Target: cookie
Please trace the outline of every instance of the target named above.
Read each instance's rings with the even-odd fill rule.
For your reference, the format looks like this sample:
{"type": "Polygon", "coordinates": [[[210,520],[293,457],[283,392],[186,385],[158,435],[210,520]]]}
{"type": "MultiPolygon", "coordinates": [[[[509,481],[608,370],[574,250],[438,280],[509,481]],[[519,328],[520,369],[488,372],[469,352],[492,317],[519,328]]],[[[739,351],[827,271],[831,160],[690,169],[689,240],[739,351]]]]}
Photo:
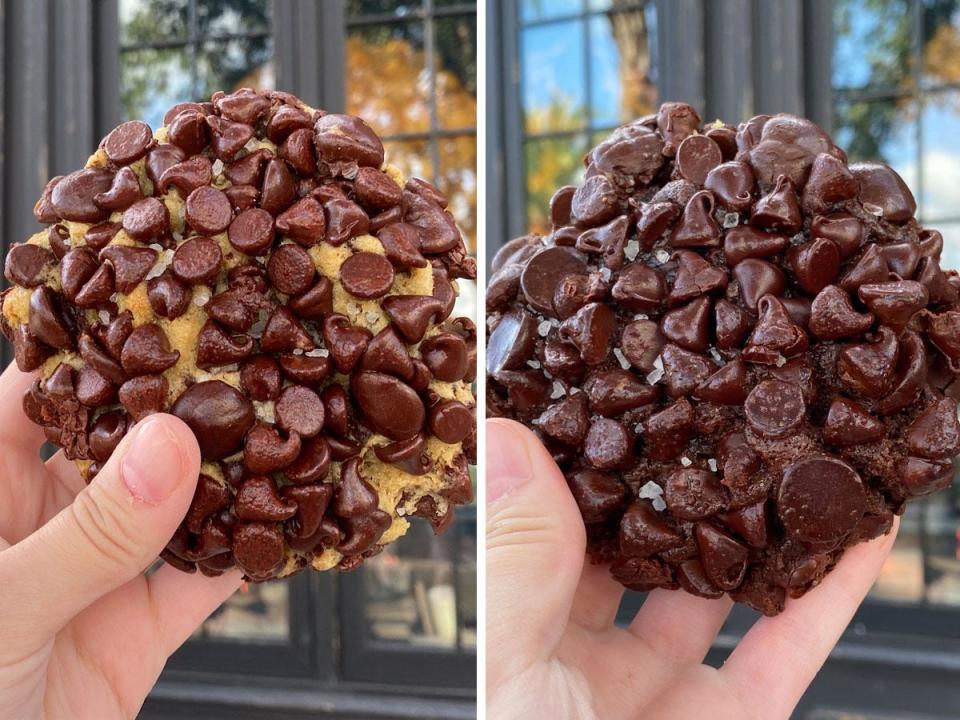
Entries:
{"type": "Polygon", "coordinates": [[[9,250],[4,271],[12,286],[2,296],[3,331],[15,348],[19,369],[40,374],[24,398],[24,411],[90,480],[107,461],[128,429],[150,413],[169,412],[181,418],[197,436],[204,462],[190,512],[161,556],[179,569],[216,575],[237,566],[253,581],[284,577],[308,567],[350,569],[405,533],[410,515],[425,517],[440,531],[473,493],[466,463],[474,448],[476,328],[468,318],[451,318],[459,278],[475,278],[475,268],[440,190],[385,163],[383,144],[361,118],[315,110],[290,94],[244,90],[170,108],[156,132],[143,122],[127,121],[109,133],[83,169],[49,181],[33,212],[47,228],[9,250]]]}
{"type": "Polygon", "coordinates": [[[706,597],[730,596],[771,616],[818,584],[849,547],[887,533],[909,500],[948,487],[960,444],[957,404],[960,393],[960,275],[940,267],[942,234],[917,224],[913,194],[893,170],[877,162],[849,163],[843,151],[813,122],[789,115],[757,116],[735,128],[718,121],[705,126],[691,106],[667,102],[657,113],[621,127],[588,153],[583,183],[558,189],[551,202],[552,232],[512,240],[495,256],[487,294],[488,413],[521,420],[538,434],[562,469],[586,524],[589,555],[629,589],[671,588],[706,597]]]}

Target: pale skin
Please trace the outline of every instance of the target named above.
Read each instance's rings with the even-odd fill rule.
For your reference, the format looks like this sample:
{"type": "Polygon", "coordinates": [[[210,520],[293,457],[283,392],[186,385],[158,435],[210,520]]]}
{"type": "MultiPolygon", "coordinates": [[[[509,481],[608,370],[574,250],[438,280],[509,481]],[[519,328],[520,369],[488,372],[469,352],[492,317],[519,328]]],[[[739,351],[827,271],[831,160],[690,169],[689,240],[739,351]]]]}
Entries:
{"type": "Polygon", "coordinates": [[[134,718],[169,657],[213,610],[235,591],[241,582],[238,571],[214,579],[164,566],[147,577],[143,571],[151,565],[184,516],[194,494],[201,459],[195,439],[185,424],[170,415],[156,415],[140,423],[130,432],[89,487],[84,484],[75,465],[60,453],[44,464],[37,453],[45,437],[22,413],[21,397],[34,379],[11,366],[0,377],[0,666],[0,717],[28,720],[35,718],[134,718]]]}
{"type": "Polygon", "coordinates": [[[508,420],[492,420],[487,423],[487,707],[490,720],[640,719],[677,720],[706,716],[718,720],[787,720],[875,580],[892,545],[897,531],[850,549],[821,585],[799,600],[790,600],[780,616],[758,620],[719,670],[702,663],[732,606],[730,599],[709,600],[666,590],[653,591],[627,628],[613,624],[624,590],[604,569],[585,561],[585,535],[578,509],[558,468],[530,431],[508,420]]]}

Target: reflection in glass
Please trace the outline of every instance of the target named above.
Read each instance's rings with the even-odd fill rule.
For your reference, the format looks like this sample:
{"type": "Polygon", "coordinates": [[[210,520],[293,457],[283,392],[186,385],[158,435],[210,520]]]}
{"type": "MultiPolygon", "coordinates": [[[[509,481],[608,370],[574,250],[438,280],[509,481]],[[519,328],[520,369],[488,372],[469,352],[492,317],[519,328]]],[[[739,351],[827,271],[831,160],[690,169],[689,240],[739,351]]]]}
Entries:
{"type": "Polygon", "coordinates": [[[953,92],[931,94],[924,106],[921,122],[923,137],[923,188],[922,197],[918,197],[921,215],[925,221],[940,219],[960,219],[960,207],[958,191],[960,187],[960,149],[956,141],[960,131],[960,94],[953,92]]]}
{"type": "Polygon", "coordinates": [[[250,639],[274,641],[286,641],[290,638],[289,623],[289,582],[275,582],[273,583],[247,584],[233,595],[205,621],[198,632],[202,636],[220,639],[250,639]]]}
{"type": "Polygon", "coordinates": [[[429,82],[424,53],[424,24],[420,21],[378,25],[367,25],[350,28],[346,44],[346,106],[347,112],[365,118],[380,135],[429,131],[430,126],[429,82]],[[378,88],[378,92],[370,92],[370,88],[378,88]]]}
{"type": "Polygon", "coordinates": [[[648,11],[640,10],[611,13],[592,17],[589,21],[590,43],[591,103],[592,122],[594,126],[615,125],[652,112],[657,100],[651,57],[650,38],[655,29],[650,24],[654,17],[652,4],[648,11]]]}
{"type": "Polygon", "coordinates": [[[909,101],[888,99],[874,102],[837,103],[834,110],[834,141],[846,151],[851,162],[866,160],[880,160],[887,163],[897,171],[912,190],[917,191],[919,177],[917,163],[918,151],[916,139],[916,121],[915,112],[909,101]]]}
{"type": "Polygon", "coordinates": [[[120,0],[118,8],[121,44],[134,46],[154,42],[174,42],[178,40],[186,41],[188,37],[189,0],[120,0]]]}
{"type": "Polygon", "coordinates": [[[275,71],[273,61],[273,42],[270,36],[256,38],[248,38],[225,41],[208,41],[203,46],[197,57],[197,86],[194,99],[208,98],[217,90],[228,92],[245,87],[267,90],[275,89],[275,71]]]}
{"type": "Polygon", "coordinates": [[[386,161],[400,169],[407,178],[414,177],[429,179],[433,177],[433,168],[430,160],[429,141],[425,140],[394,141],[388,140],[384,141],[386,161]]]}
{"type": "Polygon", "coordinates": [[[476,24],[475,15],[450,18],[440,18],[435,23],[436,71],[436,95],[438,123],[441,127],[452,128],[474,127],[476,123],[476,65],[477,57],[476,24]]]}
{"type": "Polygon", "coordinates": [[[953,486],[942,492],[930,497],[926,502],[925,523],[926,534],[925,541],[925,569],[928,600],[935,604],[960,605],[960,489],[953,486]]]}
{"type": "Polygon", "coordinates": [[[925,86],[933,86],[960,82],[960,64],[957,60],[960,55],[960,7],[955,0],[939,0],[924,3],[923,8],[924,41],[922,65],[925,86]]]}
{"type": "Polygon", "coordinates": [[[522,72],[521,85],[526,131],[531,134],[568,129],[579,129],[586,124],[586,97],[585,78],[586,68],[582,68],[583,38],[582,25],[579,21],[554,24],[524,29],[521,36],[521,50],[522,72]]]}
{"type": "Polygon", "coordinates": [[[520,14],[523,21],[534,21],[578,13],[583,10],[583,0],[520,0],[520,14]]]}
{"type": "Polygon", "coordinates": [[[268,32],[270,28],[271,4],[270,0],[230,0],[226,2],[212,2],[200,0],[197,4],[197,25],[199,34],[204,37],[216,35],[238,34],[247,35],[268,32]]]}
{"type": "Polygon", "coordinates": [[[394,14],[398,16],[409,15],[422,9],[422,0],[347,0],[345,8],[347,17],[365,15],[394,14]]]}
{"type": "Polygon", "coordinates": [[[583,171],[582,161],[587,149],[585,136],[579,135],[567,136],[555,139],[533,140],[525,142],[525,151],[527,195],[526,200],[528,231],[546,233],[550,230],[548,216],[550,199],[557,188],[567,184],[577,184],[582,177],[583,171]]]}
{"type": "Polygon", "coordinates": [[[944,247],[941,259],[941,266],[944,268],[960,268],[960,223],[956,222],[946,222],[942,223],[933,223],[928,225],[940,231],[944,238],[944,247]]]}
{"type": "Polygon", "coordinates": [[[189,57],[186,49],[162,50],[125,51],[121,56],[120,71],[121,88],[120,93],[125,119],[142,119],[154,129],[162,126],[164,112],[178,102],[192,99],[192,82],[189,71],[189,57]]]}
{"type": "Polygon", "coordinates": [[[911,68],[914,67],[912,49],[912,17],[909,0],[837,0],[834,4],[834,22],[833,87],[838,88],[861,88],[866,87],[900,90],[909,89],[911,68]]]}
{"type": "Polygon", "coordinates": [[[460,227],[467,239],[469,248],[476,249],[476,216],[477,188],[476,165],[476,140],[474,136],[451,137],[438,139],[440,162],[440,171],[438,179],[438,187],[447,195],[449,202],[448,208],[457,220],[460,227]]]}

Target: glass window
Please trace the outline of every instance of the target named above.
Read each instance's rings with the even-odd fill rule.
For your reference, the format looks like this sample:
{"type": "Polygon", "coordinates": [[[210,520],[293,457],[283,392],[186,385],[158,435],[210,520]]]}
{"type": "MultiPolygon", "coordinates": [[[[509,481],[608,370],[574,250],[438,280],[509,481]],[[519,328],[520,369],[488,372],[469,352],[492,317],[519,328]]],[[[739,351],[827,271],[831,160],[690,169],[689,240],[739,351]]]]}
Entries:
{"type": "MultiPolygon", "coordinates": [[[[477,35],[474,4],[431,0],[347,0],[346,111],[364,117],[384,139],[387,161],[399,167],[407,177],[418,176],[431,181],[448,197],[449,207],[471,248],[475,248],[477,187],[476,160],[477,35]]],[[[339,579],[346,603],[360,608],[362,623],[348,621],[343,635],[347,675],[367,680],[372,664],[366,658],[386,653],[401,662],[406,653],[428,650],[448,655],[468,653],[471,664],[476,642],[476,533],[475,508],[458,509],[455,524],[438,537],[427,522],[414,518],[406,535],[352,573],[339,579]]],[[[474,316],[476,287],[459,280],[461,295],[456,312],[474,316]]]]}
{"type": "Polygon", "coordinates": [[[657,102],[656,17],[654,2],[595,0],[568,0],[556,3],[527,0],[520,5],[519,55],[520,69],[520,100],[524,121],[524,159],[526,223],[531,231],[548,232],[549,197],[558,186],[578,181],[583,169],[583,155],[595,138],[601,138],[618,125],[654,111],[657,102]]]}
{"type": "Polygon", "coordinates": [[[121,99],[124,119],[143,119],[154,128],[161,126],[164,112],[176,102],[206,100],[216,90],[230,91],[246,86],[272,90],[275,86],[270,0],[119,0],[121,99]]]}
{"type": "Polygon", "coordinates": [[[477,46],[475,5],[467,3],[441,3],[434,0],[348,0],[347,5],[346,111],[364,117],[385,140],[388,161],[408,175],[426,178],[443,190],[450,199],[450,207],[471,248],[475,248],[476,224],[476,77],[477,46]]]}
{"type": "MultiPolygon", "coordinates": [[[[952,0],[837,0],[834,5],[834,46],[833,69],[835,138],[853,160],[880,158],[898,170],[917,198],[919,222],[942,231],[944,238],[943,267],[960,267],[960,156],[954,139],[960,131],[960,93],[953,89],[960,78],[960,10],[952,0]]],[[[871,594],[874,599],[897,603],[941,605],[960,605],[960,490],[952,489],[912,504],[902,519],[899,538],[871,594]]]]}

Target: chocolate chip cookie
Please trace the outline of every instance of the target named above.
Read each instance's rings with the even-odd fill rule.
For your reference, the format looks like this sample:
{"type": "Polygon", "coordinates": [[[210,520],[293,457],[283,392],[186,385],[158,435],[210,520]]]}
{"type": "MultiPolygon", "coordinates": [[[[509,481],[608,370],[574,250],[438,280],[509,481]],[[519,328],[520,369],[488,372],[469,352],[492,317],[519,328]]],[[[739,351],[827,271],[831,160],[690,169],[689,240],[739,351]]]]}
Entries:
{"type": "Polygon", "coordinates": [[[215,575],[237,566],[253,581],[287,576],[303,569],[352,568],[406,532],[409,515],[425,517],[441,531],[472,492],[467,466],[475,444],[476,327],[468,318],[452,318],[458,278],[475,278],[475,268],[440,190],[387,164],[382,142],[363,119],[312,109],[291,94],[242,90],[172,107],[157,131],[140,121],[125,122],[108,134],[83,169],[49,181],[33,212],[46,229],[8,251],[4,273],[13,286],[2,295],[2,325],[21,370],[40,372],[24,399],[24,411],[90,480],[134,423],[154,412],[171,412],[193,429],[202,451],[202,470],[190,511],[161,557],[179,569],[215,575]]]}
{"type": "Polygon", "coordinates": [[[719,121],[704,125],[692,106],[667,102],[657,113],[621,127],[588,153],[583,183],[558,189],[551,202],[552,232],[511,240],[495,257],[487,294],[488,413],[522,420],[539,435],[563,470],[586,525],[590,556],[629,589],[678,588],[705,597],[728,595],[771,616],[818,584],[849,546],[886,533],[908,500],[949,486],[960,441],[956,399],[960,398],[960,275],[941,268],[942,235],[917,223],[912,193],[892,168],[873,162],[852,163],[815,123],[791,115],[757,116],[735,128],[719,121]]]}

